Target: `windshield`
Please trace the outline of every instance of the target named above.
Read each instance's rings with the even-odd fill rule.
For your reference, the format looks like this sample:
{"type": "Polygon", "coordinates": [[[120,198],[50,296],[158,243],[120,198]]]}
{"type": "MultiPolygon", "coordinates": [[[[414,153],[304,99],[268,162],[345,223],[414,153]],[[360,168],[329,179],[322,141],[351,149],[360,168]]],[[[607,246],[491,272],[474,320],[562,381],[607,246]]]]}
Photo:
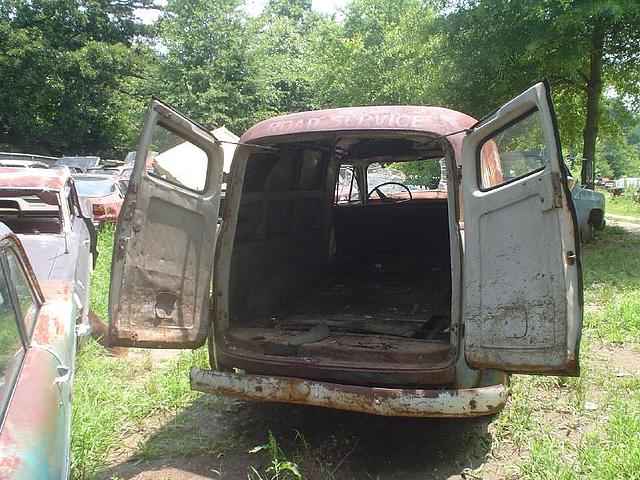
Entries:
{"type": "Polygon", "coordinates": [[[105,196],[115,191],[116,186],[113,181],[108,179],[104,180],[84,180],[76,179],[76,187],[78,195],[86,197],[96,197],[105,196]]]}

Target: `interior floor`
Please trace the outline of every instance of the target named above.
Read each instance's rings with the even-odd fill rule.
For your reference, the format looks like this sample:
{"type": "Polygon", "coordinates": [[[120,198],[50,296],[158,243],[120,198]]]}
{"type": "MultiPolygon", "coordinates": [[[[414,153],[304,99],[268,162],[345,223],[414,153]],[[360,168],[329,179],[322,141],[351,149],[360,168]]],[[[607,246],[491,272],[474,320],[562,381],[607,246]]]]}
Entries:
{"type": "Polygon", "coordinates": [[[450,304],[450,273],[448,269],[420,264],[411,258],[383,260],[379,258],[373,263],[365,259],[350,258],[335,268],[334,273],[308,294],[266,315],[253,317],[239,328],[232,328],[230,335],[235,347],[257,349],[265,355],[329,358],[335,361],[353,359],[363,363],[374,362],[411,363],[426,359],[432,362],[444,360],[449,352],[450,304]]]}

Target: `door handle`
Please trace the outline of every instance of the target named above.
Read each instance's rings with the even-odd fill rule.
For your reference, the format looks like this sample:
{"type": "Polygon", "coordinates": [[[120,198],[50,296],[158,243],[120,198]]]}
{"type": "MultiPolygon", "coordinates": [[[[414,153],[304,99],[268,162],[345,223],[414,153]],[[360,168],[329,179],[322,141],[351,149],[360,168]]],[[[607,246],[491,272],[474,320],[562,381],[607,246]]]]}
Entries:
{"type": "Polygon", "coordinates": [[[67,366],[62,365],[58,365],[57,368],[58,377],[55,378],[54,382],[57,384],[67,383],[70,380],[71,376],[71,368],[67,366]]]}

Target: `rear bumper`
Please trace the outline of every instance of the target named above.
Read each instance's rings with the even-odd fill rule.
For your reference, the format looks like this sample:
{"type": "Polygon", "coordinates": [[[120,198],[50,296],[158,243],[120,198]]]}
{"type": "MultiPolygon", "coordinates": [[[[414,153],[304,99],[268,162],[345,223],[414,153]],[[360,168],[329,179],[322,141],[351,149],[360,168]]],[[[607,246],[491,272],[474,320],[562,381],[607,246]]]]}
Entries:
{"type": "Polygon", "coordinates": [[[192,367],[190,373],[191,388],[203,392],[252,400],[301,404],[387,416],[424,417],[473,417],[493,414],[499,412],[505,404],[508,393],[507,385],[501,384],[469,389],[447,390],[398,389],[335,384],[295,378],[219,372],[192,367]]]}

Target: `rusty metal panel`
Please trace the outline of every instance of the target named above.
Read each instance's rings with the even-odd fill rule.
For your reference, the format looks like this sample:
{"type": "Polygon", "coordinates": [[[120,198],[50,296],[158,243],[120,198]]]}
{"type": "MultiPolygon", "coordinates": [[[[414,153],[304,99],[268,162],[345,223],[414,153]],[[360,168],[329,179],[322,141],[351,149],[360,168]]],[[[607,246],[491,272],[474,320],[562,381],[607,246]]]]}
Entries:
{"type": "Polygon", "coordinates": [[[547,85],[540,83],[505,105],[491,118],[478,127],[465,138],[463,146],[463,177],[465,208],[464,316],[465,328],[465,359],[474,368],[493,368],[516,373],[576,374],[579,370],[577,357],[582,315],[581,295],[582,291],[581,274],[577,257],[577,231],[574,224],[571,198],[562,182],[563,168],[555,124],[547,85]],[[516,125],[536,134],[540,128],[540,141],[546,155],[542,166],[502,184],[479,184],[478,151],[493,137],[516,125]],[[540,121],[534,126],[520,122],[530,117],[534,111],[540,121]]]}
{"type": "Polygon", "coordinates": [[[190,374],[191,387],[195,390],[221,395],[252,400],[301,404],[387,416],[426,417],[470,417],[494,414],[502,410],[507,398],[507,386],[501,384],[478,388],[451,390],[400,389],[345,385],[284,377],[226,373],[192,367],[190,374]]]}
{"type": "Polygon", "coordinates": [[[65,185],[69,178],[70,174],[68,170],[64,169],[38,169],[22,168],[0,167],[0,188],[8,188],[15,187],[20,188],[43,189],[59,191],[64,191],[65,185]]]}

